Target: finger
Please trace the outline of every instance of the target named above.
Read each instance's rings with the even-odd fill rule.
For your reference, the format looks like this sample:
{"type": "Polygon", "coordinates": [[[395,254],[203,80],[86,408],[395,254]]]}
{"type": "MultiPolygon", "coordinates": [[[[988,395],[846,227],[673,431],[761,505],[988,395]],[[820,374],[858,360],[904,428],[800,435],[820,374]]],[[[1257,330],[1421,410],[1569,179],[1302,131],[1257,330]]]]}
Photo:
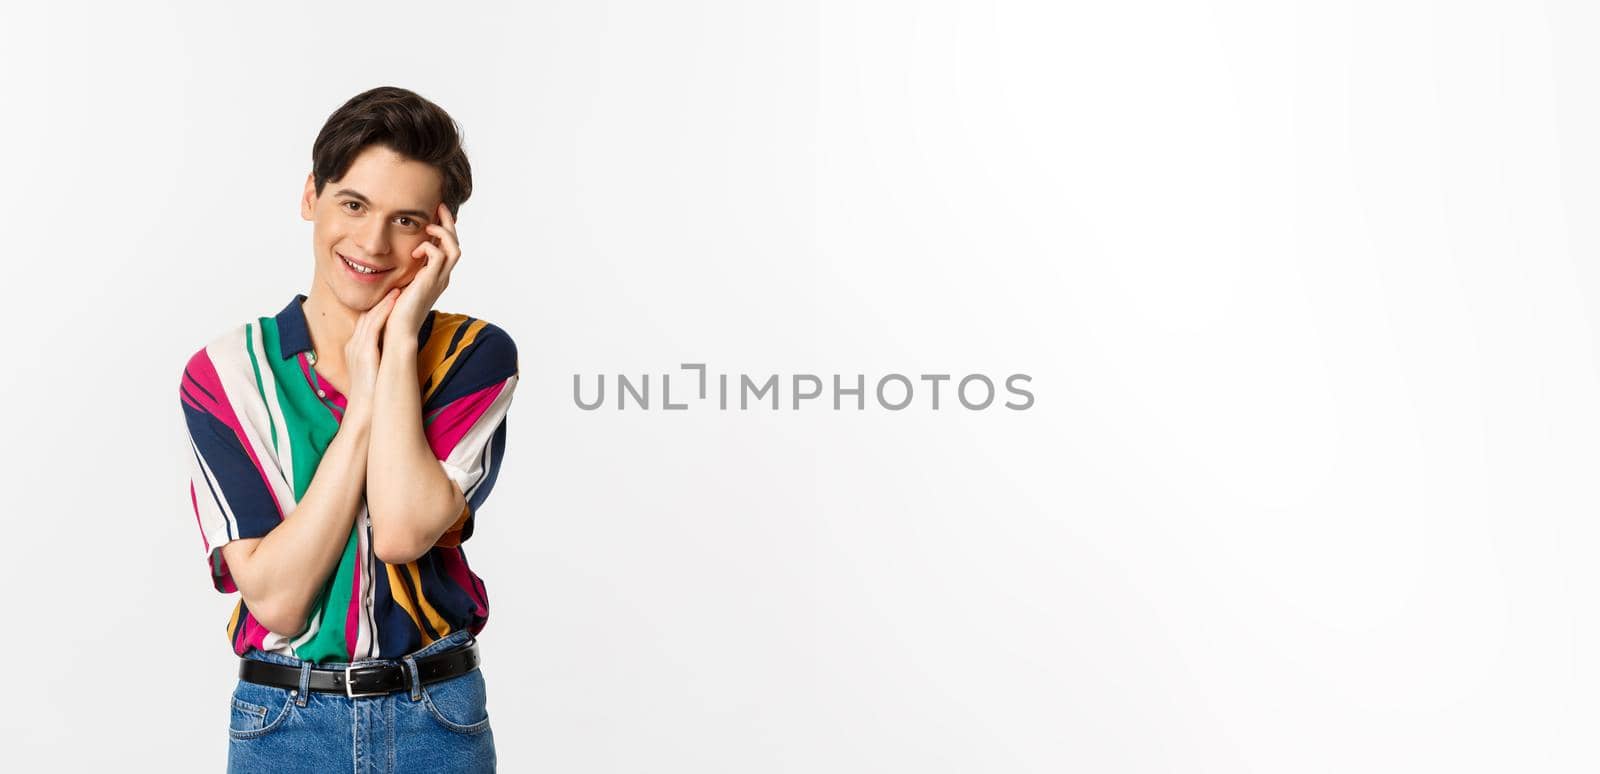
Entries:
{"type": "Polygon", "coordinates": [[[437,222],[452,234],[456,233],[456,221],[454,215],[442,201],[438,206],[439,214],[437,222]]]}
{"type": "Polygon", "coordinates": [[[435,243],[446,249],[447,254],[453,251],[460,252],[460,246],[457,234],[452,230],[436,224],[431,224],[424,229],[429,233],[433,234],[439,241],[435,243]]]}
{"type": "Polygon", "coordinates": [[[438,212],[439,216],[433,223],[438,225],[447,231],[454,233],[456,229],[455,219],[451,215],[446,207],[441,204],[438,212]]]}
{"type": "Polygon", "coordinates": [[[436,272],[443,266],[446,261],[446,255],[440,247],[428,242],[424,242],[418,246],[418,249],[426,253],[430,258],[421,270],[425,272],[431,269],[436,272]]]}
{"type": "Polygon", "coordinates": [[[441,263],[443,262],[445,255],[441,247],[432,243],[431,241],[425,241],[418,245],[411,253],[414,258],[424,258],[424,271],[430,265],[441,263]]]}
{"type": "Polygon", "coordinates": [[[397,301],[400,292],[398,288],[391,288],[389,292],[380,301],[373,309],[376,318],[373,322],[373,327],[380,327],[394,307],[397,301]]]}
{"type": "Polygon", "coordinates": [[[458,250],[453,256],[449,256],[441,273],[441,282],[448,282],[451,272],[460,259],[461,254],[458,250]]]}
{"type": "Polygon", "coordinates": [[[438,258],[438,262],[442,265],[454,250],[454,245],[447,237],[443,245],[428,245],[435,249],[433,255],[438,258]]]}
{"type": "Polygon", "coordinates": [[[391,298],[394,292],[392,287],[385,295],[362,315],[358,325],[362,322],[366,322],[368,318],[377,313],[382,306],[391,298]]]}
{"type": "Polygon", "coordinates": [[[369,311],[367,323],[372,334],[375,338],[380,336],[387,320],[394,307],[395,290],[392,290],[369,311]]]}
{"type": "Polygon", "coordinates": [[[392,307],[393,303],[398,294],[398,288],[391,288],[381,300],[358,318],[357,329],[359,333],[371,333],[373,329],[377,327],[377,321],[373,319],[388,315],[385,307],[392,307]]]}

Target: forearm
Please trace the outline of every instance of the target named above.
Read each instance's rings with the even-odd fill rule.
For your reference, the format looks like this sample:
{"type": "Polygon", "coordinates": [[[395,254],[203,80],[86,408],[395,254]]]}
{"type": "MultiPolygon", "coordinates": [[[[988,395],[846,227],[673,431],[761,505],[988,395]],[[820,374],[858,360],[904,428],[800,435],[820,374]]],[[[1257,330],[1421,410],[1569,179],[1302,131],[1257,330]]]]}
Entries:
{"type": "Polygon", "coordinates": [[[235,569],[235,579],[248,605],[259,612],[257,616],[272,631],[291,636],[303,630],[315,599],[344,551],[362,502],[371,426],[370,409],[352,404],[320,461],[309,486],[287,518],[258,541],[247,563],[235,569]]]}
{"type": "Polygon", "coordinates": [[[417,361],[418,357],[415,337],[386,335],[376,386],[372,435],[367,461],[367,492],[369,513],[372,520],[374,551],[386,563],[403,564],[424,553],[457,518],[465,504],[457,486],[448,478],[428,442],[423,429],[417,361]]]}

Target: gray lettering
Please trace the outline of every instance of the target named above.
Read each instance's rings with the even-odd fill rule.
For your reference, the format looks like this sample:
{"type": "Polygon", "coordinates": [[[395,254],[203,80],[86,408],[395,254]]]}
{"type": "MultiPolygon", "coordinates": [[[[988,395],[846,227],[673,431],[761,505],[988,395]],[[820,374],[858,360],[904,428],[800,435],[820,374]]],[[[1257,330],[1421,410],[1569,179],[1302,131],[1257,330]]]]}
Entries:
{"type": "Polygon", "coordinates": [[[833,374],[833,381],[834,394],[833,405],[834,410],[839,410],[841,405],[840,396],[845,395],[852,395],[856,396],[858,404],[857,410],[864,410],[864,377],[861,373],[856,375],[856,385],[855,389],[842,388],[838,374],[833,374]]]}
{"type": "Polygon", "coordinates": [[[793,378],[793,409],[799,410],[801,401],[805,399],[814,399],[822,394],[822,382],[820,378],[811,374],[795,374],[793,378]],[[815,385],[815,390],[808,393],[801,392],[800,386],[801,380],[808,380],[815,385]]]}
{"type": "Polygon", "coordinates": [[[920,379],[930,381],[932,385],[931,406],[933,410],[939,410],[939,394],[938,390],[940,381],[947,380],[952,377],[948,374],[923,374],[920,379]]]}
{"type": "MultiPolygon", "coordinates": [[[[767,381],[763,383],[763,387],[754,393],[757,401],[761,400],[763,396],[770,390],[772,394],[772,408],[777,410],[779,397],[777,387],[778,376],[772,373],[767,381]]],[[[741,374],[742,385],[740,398],[741,402],[741,410],[747,409],[751,388],[755,385],[747,374],[741,374]]]]}
{"type": "Polygon", "coordinates": [[[679,368],[687,370],[698,370],[699,374],[698,382],[699,390],[699,399],[706,399],[706,367],[704,363],[682,363],[679,368]]]}
{"type": "Polygon", "coordinates": [[[687,404],[673,404],[670,399],[670,375],[663,373],[663,405],[665,410],[683,410],[687,409],[687,404]]]}
{"type": "Polygon", "coordinates": [[[593,404],[587,404],[581,399],[580,384],[581,380],[580,375],[575,373],[574,378],[573,396],[576,403],[582,410],[593,410],[599,408],[603,403],[605,391],[603,374],[597,375],[598,389],[598,394],[593,404]]]}
{"type": "Polygon", "coordinates": [[[995,396],[994,384],[989,378],[982,374],[972,374],[963,378],[958,385],[958,397],[961,403],[968,409],[979,410],[986,408],[993,400],[995,396]],[[975,379],[981,381],[987,389],[987,396],[981,404],[975,405],[968,401],[965,394],[967,385],[975,379]]]}
{"type": "Polygon", "coordinates": [[[619,386],[618,390],[619,410],[624,409],[626,404],[625,392],[632,394],[642,410],[648,410],[649,374],[643,375],[642,380],[643,393],[636,392],[625,375],[619,374],[618,379],[619,386]]]}
{"type": "Polygon", "coordinates": [[[879,380],[876,389],[878,401],[884,408],[891,410],[903,410],[912,400],[913,394],[912,385],[909,379],[899,374],[890,374],[879,380]],[[905,389],[905,399],[897,405],[890,404],[884,397],[884,387],[890,380],[897,380],[903,384],[905,389]]]}
{"type": "Polygon", "coordinates": [[[1031,391],[1014,387],[1012,383],[1018,380],[1026,382],[1031,382],[1031,376],[1024,374],[1013,374],[1007,378],[1006,383],[1007,390],[1014,394],[1027,397],[1026,403],[1019,405],[1015,405],[1008,401],[1004,406],[1017,410],[1025,410],[1032,407],[1034,401],[1034,397],[1031,391]]]}

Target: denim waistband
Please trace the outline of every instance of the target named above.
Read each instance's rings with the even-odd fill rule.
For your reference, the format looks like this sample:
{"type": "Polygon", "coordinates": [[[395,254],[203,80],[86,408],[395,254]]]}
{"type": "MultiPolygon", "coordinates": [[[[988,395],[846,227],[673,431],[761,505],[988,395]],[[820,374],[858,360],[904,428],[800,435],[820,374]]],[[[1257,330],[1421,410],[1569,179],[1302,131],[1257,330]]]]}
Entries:
{"type": "MultiPolygon", "coordinates": [[[[465,646],[475,639],[469,629],[459,629],[408,655],[416,658],[465,646]]],[[[277,653],[251,648],[242,658],[286,665],[298,668],[306,662],[301,659],[277,653]]],[[[351,662],[333,661],[312,663],[312,668],[323,669],[342,669],[352,664],[356,665],[387,662],[398,662],[401,656],[388,657],[390,658],[366,659],[351,662]]]]}

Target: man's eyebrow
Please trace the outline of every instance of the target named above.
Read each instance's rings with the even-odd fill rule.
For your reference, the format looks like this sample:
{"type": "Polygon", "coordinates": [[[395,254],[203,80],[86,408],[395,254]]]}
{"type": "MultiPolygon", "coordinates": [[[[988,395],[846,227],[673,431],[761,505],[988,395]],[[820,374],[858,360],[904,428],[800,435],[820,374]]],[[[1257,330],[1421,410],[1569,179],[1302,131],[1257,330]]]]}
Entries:
{"type": "MultiPolygon", "coordinates": [[[[336,196],[342,195],[354,198],[370,206],[371,202],[366,196],[352,189],[345,188],[337,191],[333,194],[336,196]]],[[[407,209],[405,210],[397,210],[393,214],[411,216],[421,220],[431,221],[430,216],[422,210],[416,209],[407,209]]]]}

